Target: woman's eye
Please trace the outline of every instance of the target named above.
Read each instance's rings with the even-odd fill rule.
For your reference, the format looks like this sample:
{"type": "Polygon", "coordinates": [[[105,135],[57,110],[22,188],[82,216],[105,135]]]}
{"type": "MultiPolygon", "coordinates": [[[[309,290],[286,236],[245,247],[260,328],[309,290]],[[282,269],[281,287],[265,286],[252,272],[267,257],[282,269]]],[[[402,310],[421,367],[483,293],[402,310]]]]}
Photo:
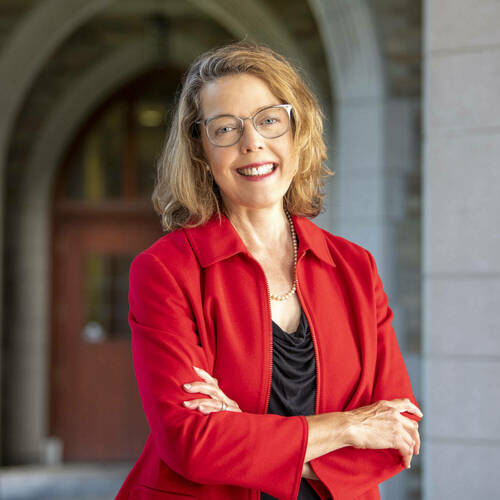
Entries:
{"type": "Polygon", "coordinates": [[[216,134],[219,135],[227,133],[227,131],[231,131],[233,129],[230,127],[223,127],[218,129],[217,128],[216,134]]]}
{"type": "Polygon", "coordinates": [[[279,121],[278,119],[274,118],[267,118],[262,122],[260,123],[263,125],[270,125],[275,123],[279,121]]]}

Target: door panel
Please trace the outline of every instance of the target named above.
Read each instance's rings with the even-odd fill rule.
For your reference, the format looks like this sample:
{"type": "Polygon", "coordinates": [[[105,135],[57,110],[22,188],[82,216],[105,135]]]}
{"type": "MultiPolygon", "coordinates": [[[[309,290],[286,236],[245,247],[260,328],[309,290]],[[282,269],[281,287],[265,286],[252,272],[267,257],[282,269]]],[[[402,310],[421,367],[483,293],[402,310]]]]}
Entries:
{"type": "Polygon", "coordinates": [[[128,271],[131,259],[161,235],[157,218],[150,215],[113,214],[100,216],[67,216],[56,219],[54,239],[52,360],[51,367],[51,434],[63,440],[64,461],[91,460],[132,460],[138,457],[149,432],[138,393],[132,362],[130,336],[127,319],[128,311],[128,271]]]}

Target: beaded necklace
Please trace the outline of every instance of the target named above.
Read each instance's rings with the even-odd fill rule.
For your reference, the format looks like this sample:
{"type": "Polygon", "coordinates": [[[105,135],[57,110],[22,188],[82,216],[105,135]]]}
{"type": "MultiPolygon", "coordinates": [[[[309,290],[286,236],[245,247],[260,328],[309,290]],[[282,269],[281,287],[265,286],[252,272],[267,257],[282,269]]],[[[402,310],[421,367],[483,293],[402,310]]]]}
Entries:
{"type": "Polygon", "coordinates": [[[294,257],[293,260],[293,282],[292,287],[288,293],[281,295],[276,295],[269,291],[269,295],[271,300],[282,301],[286,300],[293,295],[296,291],[296,278],[295,276],[297,260],[297,249],[298,247],[296,234],[291,216],[287,209],[285,207],[285,213],[288,219],[289,224],[292,238],[293,250],[294,257]]]}

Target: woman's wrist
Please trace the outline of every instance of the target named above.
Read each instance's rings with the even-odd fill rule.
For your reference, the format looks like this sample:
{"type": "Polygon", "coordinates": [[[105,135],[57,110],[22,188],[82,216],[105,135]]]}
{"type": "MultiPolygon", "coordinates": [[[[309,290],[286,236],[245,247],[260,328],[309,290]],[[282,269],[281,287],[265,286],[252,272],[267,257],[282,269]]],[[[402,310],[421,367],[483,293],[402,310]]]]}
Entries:
{"type": "Polygon", "coordinates": [[[350,412],[331,412],[330,417],[331,441],[333,446],[337,449],[354,445],[354,428],[350,412]]]}
{"type": "Polygon", "coordinates": [[[309,428],[307,448],[304,462],[307,462],[321,456],[336,450],[350,445],[350,436],[348,432],[350,426],[349,419],[345,416],[343,412],[330,412],[321,414],[306,416],[309,428]]]}
{"type": "Polygon", "coordinates": [[[356,417],[351,411],[346,411],[341,413],[343,421],[343,436],[344,446],[359,447],[359,436],[360,426],[359,428],[360,421],[356,417]]]}

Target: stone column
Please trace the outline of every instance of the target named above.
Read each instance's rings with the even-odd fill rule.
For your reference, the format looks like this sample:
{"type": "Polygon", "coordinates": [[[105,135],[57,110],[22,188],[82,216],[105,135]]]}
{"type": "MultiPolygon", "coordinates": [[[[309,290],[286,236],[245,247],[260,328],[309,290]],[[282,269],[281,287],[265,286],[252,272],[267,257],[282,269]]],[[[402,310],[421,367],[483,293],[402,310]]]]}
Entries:
{"type": "Polygon", "coordinates": [[[424,69],[425,73],[424,128],[423,236],[424,384],[425,401],[423,426],[425,437],[422,449],[424,464],[424,496],[425,500],[498,498],[498,468],[500,461],[500,102],[500,2],[496,0],[426,0],[424,20],[425,30],[424,69]]]}

